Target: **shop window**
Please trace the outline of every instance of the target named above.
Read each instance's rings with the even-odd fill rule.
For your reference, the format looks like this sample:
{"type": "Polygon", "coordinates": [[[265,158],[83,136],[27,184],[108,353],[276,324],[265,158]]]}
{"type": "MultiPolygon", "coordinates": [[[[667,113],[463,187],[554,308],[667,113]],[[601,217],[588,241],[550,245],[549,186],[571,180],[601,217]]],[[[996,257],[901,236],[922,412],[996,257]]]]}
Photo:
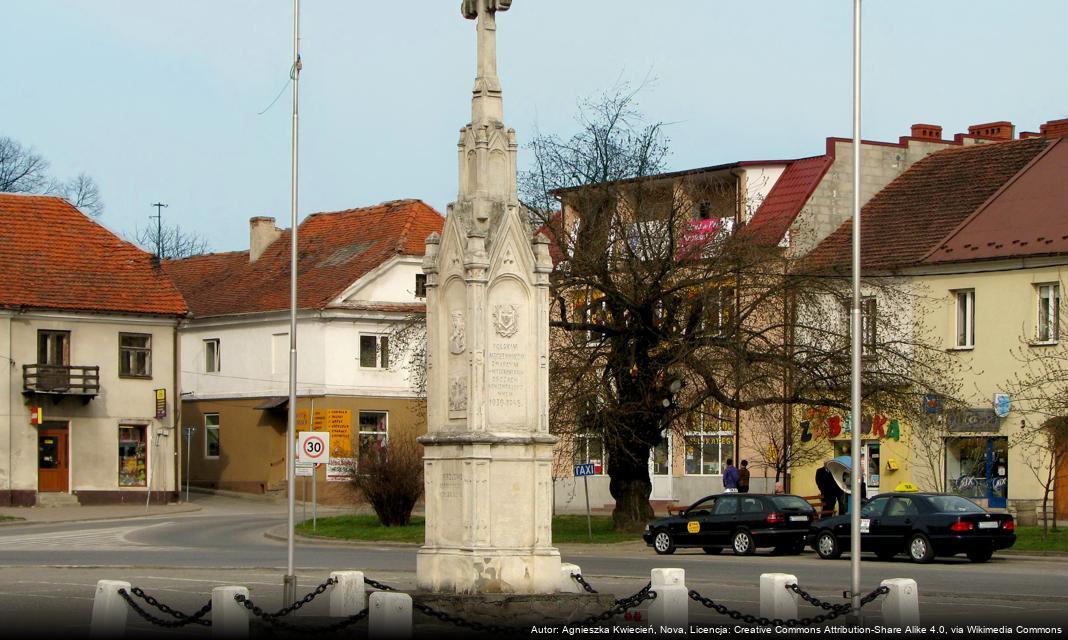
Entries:
{"type": "Polygon", "coordinates": [[[671,474],[671,442],[670,437],[667,433],[662,433],[661,440],[653,449],[651,453],[651,471],[652,475],[666,476],[671,474]]]}
{"type": "Polygon", "coordinates": [[[205,458],[219,458],[221,451],[220,422],[218,414],[204,414],[205,434],[205,458]]]}
{"type": "Polygon", "coordinates": [[[968,498],[988,500],[988,505],[993,507],[1004,506],[1008,491],[1008,440],[1004,437],[979,437],[952,438],[947,441],[946,452],[946,487],[948,492],[968,498]]]}
{"type": "Polygon", "coordinates": [[[603,440],[601,436],[593,434],[575,434],[573,443],[572,460],[573,464],[581,464],[592,463],[594,466],[594,475],[602,475],[606,473],[604,446],[603,440]]]}
{"type": "Polygon", "coordinates": [[[363,457],[372,452],[384,450],[388,443],[388,412],[359,411],[358,436],[359,456],[363,457]]]}
{"type": "Polygon", "coordinates": [[[220,339],[206,339],[203,341],[204,349],[204,372],[211,373],[219,372],[221,369],[220,339]]]}
{"type": "Polygon", "coordinates": [[[1040,343],[1056,343],[1059,338],[1059,306],[1060,302],[1059,289],[1059,284],[1036,284],[1038,299],[1036,341],[1040,343]]]}
{"type": "Polygon", "coordinates": [[[118,472],[118,487],[142,487],[147,486],[147,462],[146,429],[145,425],[119,425],[118,450],[119,467],[118,472]]]}
{"type": "Polygon", "coordinates": [[[119,333],[119,377],[128,377],[147,378],[151,377],[151,334],[119,333]]]}
{"type": "Polygon", "coordinates": [[[371,368],[388,369],[389,365],[389,340],[387,336],[377,335],[360,335],[360,341],[359,345],[360,349],[360,366],[364,368],[371,368]]]}
{"type": "Polygon", "coordinates": [[[956,328],[955,347],[960,348],[972,348],[975,344],[975,290],[960,290],[954,292],[956,307],[956,328]]]}
{"type": "Polygon", "coordinates": [[[685,447],[685,474],[690,475],[721,475],[727,459],[733,456],[734,436],[731,422],[727,418],[727,413],[719,403],[707,402],[695,416],[691,429],[687,431],[684,437],[685,447]]]}
{"type": "MultiPolygon", "coordinates": [[[[865,490],[865,495],[869,496],[878,491],[881,484],[881,444],[868,441],[861,444],[861,467],[864,471],[861,480],[865,490]]],[[[833,446],[833,457],[851,456],[851,443],[847,441],[834,441],[833,446]]],[[[847,486],[851,486],[851,475],[847,473],[843,475],[847,486]]]]}

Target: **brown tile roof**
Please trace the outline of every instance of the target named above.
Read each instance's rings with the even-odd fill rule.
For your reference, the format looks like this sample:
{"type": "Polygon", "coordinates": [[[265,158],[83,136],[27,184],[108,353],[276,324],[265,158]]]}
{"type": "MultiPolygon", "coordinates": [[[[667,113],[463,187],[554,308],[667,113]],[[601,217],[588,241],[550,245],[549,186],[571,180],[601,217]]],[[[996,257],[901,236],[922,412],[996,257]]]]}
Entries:
{"type": "Polygon", "coordinates": [[[834,155],[827,154],[794,161],[784,170],[751,220],[744,228],[743,233],[763,244],[775,245],[780,242],[834,161],[834,155]]]}
{"type": "Polygon", "coordinates": [[[0,308],[32,308],[113,313],[182,316],[187,312],[186,302],[162,270],[152,265],[152,256],[120,238],[59,197],[12,194],[0,194],[0,308]]]}
{"type": "Polygon", "coordinates": [[[925,263],[939,263],[1056,254],[1068,254],[1068,138],[1058,138],[1049,145],[981,207],[949,234],[947,238],[925,258],[925,263]]]}
{"type": "MultiPolygon", "coordinates": [[[[395,255],[424,255],[425,239],[432,231],[442,232],[444,217],[420,200],[399,200],[364,208],[310,215],[300,225],[298,237],[298,307],[305,309],[322,309],[362,276],[395,255]]],[[[182,292],[195,316],[203,317],[284,310],[289,308],[290,232],[286,229],[264,252],[256,262],[249,262],[248,251],[213,254],[165,262],[164,268],[182,292]]]]}
{"type": "MultiPolygon", "coordinates": [[[[969,216],[1051,143],[1045,138],[1027,139],[945,149],[920,160],[871,199],[862,209],[862,270],[888,270],[917,264],[933,249],[937,248],[951,231],[969,216]]],[[[851,257],[852,220],[848,220],[806,256],[806,268],[849,269],[851,257]]]]}

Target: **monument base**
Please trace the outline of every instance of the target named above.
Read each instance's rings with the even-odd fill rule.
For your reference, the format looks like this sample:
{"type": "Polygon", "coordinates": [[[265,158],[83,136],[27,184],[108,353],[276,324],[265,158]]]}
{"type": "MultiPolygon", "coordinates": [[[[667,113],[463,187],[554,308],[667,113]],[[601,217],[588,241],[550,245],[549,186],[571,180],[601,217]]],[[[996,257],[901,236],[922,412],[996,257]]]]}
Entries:
{"type": "Polygon", "coordinates": [[[417,592],[412,594],[413,602],[428,606],[435,610],[466,620],[472,620],[484,623],[512,626],[542,626],[555,623],[575,623],[593,616],[601,614],[614,606],[615,596],[608,594],[569,593],[549,594],[450,594],[417,592]]]}
{"type": "Polygon", "coordinates": [[[422,547],[417,556],[418,589],[430,592],[445,594],[553,594],[558,590],[561,567],[559,552],[555,549],[517,549],[513,550],[496,548],[477,549],[435,548],[422,547]]]}

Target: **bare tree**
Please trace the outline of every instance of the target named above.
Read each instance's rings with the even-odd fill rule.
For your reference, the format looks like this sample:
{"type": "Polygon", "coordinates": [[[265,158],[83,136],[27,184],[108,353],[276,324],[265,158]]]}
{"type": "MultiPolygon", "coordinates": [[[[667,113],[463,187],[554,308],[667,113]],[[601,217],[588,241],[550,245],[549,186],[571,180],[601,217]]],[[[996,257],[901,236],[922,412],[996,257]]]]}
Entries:
{"type": "Polygon", "coordinates": [[[210,246],[206,238],[194,231],[188,231],[177,225],[165,225],[158,227],[150,225],[136,228],[133,235],[133,241],[145,250],[157,255],[162,259],[179,259],[205,253],[210,250],[210,246]]]}
{"type": "Polygon", "coordinates": [[[49,165],[48,161],[31,149],[23,146],[17,141],[8,137],[0,137],[0,192],[15,193],[41,193],[49,185],[50,181],[48,174],[49,165]]]}
{"type": "Polygon", "coordinates": [[[103,214],[104,204],[98,186],[92,178],[84,172],[66,182],[55,183],[50,187],[49,192],[61,196],[88,216],[97,217],[103,214]]]}
{"type": "MultiPolygon", "coordinates": [[[[551,392],[553,428],[559,433],[597,433],[604,439],[616,530],[640,530],[651,517],[648,459],[667,429],[675,428],[711,402],[732,411],[789,410],[791,405],[849,409],[848,279],[825,273],[807,273],[804,264],[744,232],[745,197],[731,171],[663,173],[668,144],[661,123],[645,124],[635,107],[635,92],[624,88],[583,106],[574,136],[538,135],[532,144],[533,166],[522,175],[522,193],[537,225],[550,235],[558,265],[552,276],[551,392]]],[[[946,372],[953,366],[943,350],[925,345],[918,328],[892,313],[876,316],[874,306],[866,337],[868,358],[864,381],[866,410],[911,415],[919,411],[924,393],[945,391],[946,372]]],[[[866,284],[870,295],[892,310],[911,294],[895,279],[874,279],[866,284]]]]}

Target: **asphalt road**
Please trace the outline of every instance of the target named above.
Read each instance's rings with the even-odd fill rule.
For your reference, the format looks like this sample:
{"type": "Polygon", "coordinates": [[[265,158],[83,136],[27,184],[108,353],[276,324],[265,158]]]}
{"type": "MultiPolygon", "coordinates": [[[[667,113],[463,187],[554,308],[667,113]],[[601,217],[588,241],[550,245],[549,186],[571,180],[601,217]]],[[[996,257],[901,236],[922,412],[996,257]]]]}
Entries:
{"type": "MultiPolygon", "coordinates": [[[[212,586],[236,584],[249,586],[255,600],[273,608],[281,607],[281,579],[286,560],[285,543],[265,537],[265,532],[285,523],[284,506],[202,496],[202,512],[96,522],[0,526],[0,610],[9,623],[27,629],[84,630],[96,579],[126,579],[180,608],[195,610],[206,600],[212,586]]],[[[962,559],[939,560],[929,565],[916,565],[902,559],[887,563],[867,558],[862,565],[864,590],[874,588],[884,578],[911,577],[919,584],[923,617],[947,624],[1055,624],[1068,628],[1068,563],[1063,559],[1032,559],[997,554],[991,562],[977,565],[962,559]]],[[[823,561],[810,552],[798,557],[763,555],[739,558],[728,553],[714,557],[686,549],[664,558],[639,543],[619,545],[568,545],[561,549],[564,560],[580,565],[585,576],[600,590],[621,596],[633,594],[648,581],[651,568],[676,567],[685,569],[687,585],[704,595],[746,613],[757,613],[759,575],[770,571],[796,574],[802,587],[823,599],[838,601],[849,582],[850,566],[847,560],[823,561]]],[[[301,594],[312,589],[333,570],[358,569],[375,578],[407,590],[414,587],[415,548],[378,545],[354,546],[299,542],[295,554],[301,594]]],[[[723,623],[731,621],[692,602],[691,620],[723,623]]],[[[819,612],[805,605],[802,616],[819,612]]],[[[306,611],[315,615],[317,602],[306,611]]]]}

